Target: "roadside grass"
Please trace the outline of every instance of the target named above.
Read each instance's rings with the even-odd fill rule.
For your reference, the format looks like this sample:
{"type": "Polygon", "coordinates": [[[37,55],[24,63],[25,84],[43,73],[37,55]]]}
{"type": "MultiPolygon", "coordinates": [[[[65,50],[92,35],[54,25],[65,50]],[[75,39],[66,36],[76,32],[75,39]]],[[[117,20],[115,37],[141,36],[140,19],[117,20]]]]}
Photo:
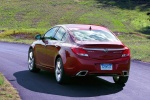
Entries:
{"type": "Polygon", "coordinates": [[[5,30],[5,31],[0,33],[0,41],[12,42],[19,43],[31,44],[33,41],[36,34],[45,34],[43,33],[47,31],[43,29],[22,29],[20,30],[5,30]]]}
{"type": "Polygon", "coordinates": [[[19,95],[18,94],[18,93],[12,86],[4,77],[0,72],[0,100],[21,100],[19,95]]]}
{"type": "Polygon", "coordinates": [[[1,75],[0,73],[0,87],[4,82],[4,80],[2,76],[1,75]]]}
{"type": "Polygon", "coordinates": [[[138,35],[136,34],[123,34],[118,36],[121,41],[128,47],[130,48],[131,56],[132,59],[139,60],[147,62],[150,62],[150,40],[149,38],[148,40],[149,36],[147,36],[139,34],[138,35]]]}

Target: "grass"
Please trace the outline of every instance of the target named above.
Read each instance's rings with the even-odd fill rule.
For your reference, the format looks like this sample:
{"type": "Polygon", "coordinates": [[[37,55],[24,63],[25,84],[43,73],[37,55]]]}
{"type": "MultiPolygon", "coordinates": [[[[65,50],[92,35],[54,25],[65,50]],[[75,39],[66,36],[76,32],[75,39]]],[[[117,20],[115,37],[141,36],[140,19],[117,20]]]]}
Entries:
{"type": "Polygon", "coordinates": [[[85,24],[91,24],[102,25],[107,27],[114,32],[123,33],[119,37],[131,50],[132,58],[144,61],[150,62],[150,54],[149,50],[150,38],[150,20],[149,22],[150,16],[146,14],[150,11],[150,4],[149,0],[58,0],[60,1],[54,0],[26,0],[22,1],[18,0],[2,0],[0,4],[0,30],[6,30],[0,34],[0,41],[5,41],[31,44],[33,40],[34,35],[38,33],[44,34],[51,26],[58,24],[74,23],[85,24]],[[133,32],[135,34],[129,34],[133,32]]]}
{"type": "Polygon", "coordinates": [[[47,30],[44,30],[40,29],[42,30],[34,29],[22,29],[20,30],[7,30],[1,33],[0,34],[0,41],[14,42],[19,43],[31,44],[33,42],[35,35],[41,33],[43,33],[47,30]]]}
{"type": "Polygon", "coordinates": [[[0,73],[0,87],[4,82],[4,80],[2,76],[1,75],[0,73]]]}
{"type": "Polygon", "coordinates": [[[21,100],[19,95],[18,94],[18,93],[12,86],[3,76],[0,72],[0,100],[21,100]]]}
{"type": "MultiPolygon", "coordinates": [[[[110,1],[112,2],[108,5],[104,5],[106,4],[104,2],[100,2],[100,0],[58,0],[60,1],[52,0],[42,0],[44,1],[38,0],[31,0],[33,1],[27,0],[23,1],[17,0],[9,1],[3,0],[0,4],[0,14],[1,12],[0,21],[0,29],[6,29],[10,30],[11,29],[15,30],[22,29],[32,29],[30,28],[39,29],[48,29],[52,26],[57,24],[72,23],[73,23],[94,24],[107,26],[109,28],[114,31],[123,32],[129,32],[138,31],[144,27],[150,26],[149,25],[149,21],[147,20],[149,16],[146,14],[150,9],[145,10],[147,11],[142,11],[141,12],[140,7],[144,5],[139,5],[133,10],[127,9],[123,9],[119,6],[115,5],[113,0],[102,0],[105,1],[110,1]]],[[[124,6],[123,3],[122,6],[124,6]]]]}
{"type": "Polygon", "coordinates": [[[150,62],[150,39],[147,39],[148,35],[147,37],[144,35],[141,36],[141,34],[123,34],[119,36],[120,40],[122,40],[123,43],[130,48],[131,55],[132,59],[141,60],[146,62],[150,62]]]}

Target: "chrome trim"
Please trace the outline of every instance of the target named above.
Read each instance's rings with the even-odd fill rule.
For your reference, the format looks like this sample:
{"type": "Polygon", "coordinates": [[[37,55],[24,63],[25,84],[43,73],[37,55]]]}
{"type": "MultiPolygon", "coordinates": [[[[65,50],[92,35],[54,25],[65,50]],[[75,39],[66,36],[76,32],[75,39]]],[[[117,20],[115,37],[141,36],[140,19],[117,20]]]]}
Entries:
{"type": "Polygon", "coordinates": [[[107,49],[109,51],[117,51],[126,50],[123,48],[118,49],[116,48],[84,48],[82,49],[89,50],[94,50],[101,51],[105,51],[107,49]]]}
{"type": "Polygon", "coordinates": [[[87,70],[82,70],[84,71],[80,71],[75,75],[78,76],[86,76],[88,72],[87,70]],[[84,74],[83,75],[83,73],[84,73],[84,74]]]}

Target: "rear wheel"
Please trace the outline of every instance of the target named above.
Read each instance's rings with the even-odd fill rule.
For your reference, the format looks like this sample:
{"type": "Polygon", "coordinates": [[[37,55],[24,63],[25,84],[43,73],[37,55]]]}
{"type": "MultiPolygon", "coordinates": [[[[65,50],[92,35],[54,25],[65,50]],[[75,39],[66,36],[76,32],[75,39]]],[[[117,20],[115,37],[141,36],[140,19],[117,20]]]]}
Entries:
{"type": "Polygon", "coordinates": [[[60,59],[59,57],[56,61],[55,68],[55,73],[56,81],[61,84],[62,83],[64,83],[66,79],[66,74],[65,76],[63,65],[61,57],[60,59]]]}
{"type": "Polygon", "coordinates": [[[28,69],[32,72],[39,72],[41,70],[38,68],[36,68],[35,62],[34,58],[35,60],[34,56],[33,51],[34,50],[30,49],[28,55],[28,69]]]}
{"type": "Polygon", "coordinates": [[[113,76],[113,79],[115,83],[120,84],[125,84],[128,80],[128,76],[113,76]]]}

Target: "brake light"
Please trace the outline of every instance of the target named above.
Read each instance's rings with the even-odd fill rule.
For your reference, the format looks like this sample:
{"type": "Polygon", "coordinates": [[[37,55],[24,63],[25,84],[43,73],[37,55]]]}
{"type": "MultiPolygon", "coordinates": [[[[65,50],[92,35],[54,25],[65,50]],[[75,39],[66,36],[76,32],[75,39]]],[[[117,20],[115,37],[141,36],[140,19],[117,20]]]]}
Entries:
{"type": "Polygon", "coordinates": [[[130,55],[130,51],[127,47],[123,52],[122,57],[129,57],[130,55]]]}
{"type": "Polygon", "coordinates": [[[76,54],[80,56],[84,56],[88,57],[88,55],[87,51],[82,48],[74,47],[72,47],[71,50],[76,54]]]}

